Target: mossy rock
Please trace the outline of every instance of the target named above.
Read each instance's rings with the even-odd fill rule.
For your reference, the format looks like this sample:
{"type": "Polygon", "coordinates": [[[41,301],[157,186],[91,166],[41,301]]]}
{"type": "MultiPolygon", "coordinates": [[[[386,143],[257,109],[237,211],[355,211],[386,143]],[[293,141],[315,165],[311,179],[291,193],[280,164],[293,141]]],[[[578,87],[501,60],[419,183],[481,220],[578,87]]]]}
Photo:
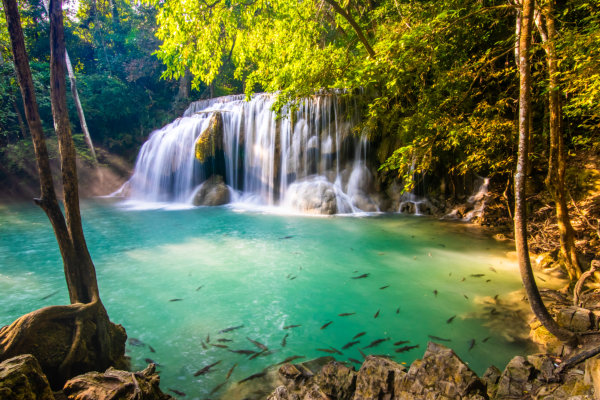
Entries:
{"type": "Polygon", "coordinates": [[[210,119],[209,125],[199,136],[195,144],[195,156],[198,161],[203,162],[211,157],[215,157],[217,150],[222,149],[223,137],[223,122],[221,113],[215,112],[210,119]]]}

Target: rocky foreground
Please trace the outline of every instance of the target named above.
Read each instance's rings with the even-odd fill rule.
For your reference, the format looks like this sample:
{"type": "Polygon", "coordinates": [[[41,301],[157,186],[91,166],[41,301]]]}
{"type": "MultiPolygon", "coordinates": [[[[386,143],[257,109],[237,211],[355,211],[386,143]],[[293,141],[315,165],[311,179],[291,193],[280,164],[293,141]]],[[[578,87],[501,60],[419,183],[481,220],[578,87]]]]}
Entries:
{"type": "MultiPolygon", "coordinates": [[[[421,399],[434,400],[467,399],[472,400],[499,399],[543,399],[552,400],[569,399],[574,400],[597,399],[600,392],[600,360],[595,358],[560,374],[556,373],[556,359],[547,355],[516,356],[512,359],[503,372],[492,366],[479,378],[452,350],[439,344],[430,342],[422,359],[414,361],[409,369],[384,357],[368,356],[358,371],[329,357],[317,362],[313,361],[297,364],[285,364],[264,374],[266,378],[232,385],[222,398],[227,399],[240,397],[273,400],[388,400],[421,399]]],[[[53,393],[35,358],[30,355],[21,355],[0,363],[0,400],[58,400],[62,399],[85,400],[161,400],[174,399],[159,389],[159,378],[153,363],[143,371],[131,372],[109,369],[103,373],[93,372],[78,376],[68,381],[62,391],[53,393]]],[[[177,393],[178,398],[186,398],[185,393],[177,393]]]]}

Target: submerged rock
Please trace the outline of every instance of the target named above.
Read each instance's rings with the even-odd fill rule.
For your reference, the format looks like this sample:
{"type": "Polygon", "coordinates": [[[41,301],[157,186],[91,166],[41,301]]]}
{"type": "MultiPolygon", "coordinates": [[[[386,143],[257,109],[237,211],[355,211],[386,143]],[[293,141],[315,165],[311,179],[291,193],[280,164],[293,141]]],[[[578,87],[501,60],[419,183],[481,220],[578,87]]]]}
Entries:
{"type": "Polygon", "coordinates": [[[29,354],[24,354],[6,360],[0,363],[0,399],[5,400],[53,400],[55,399],[47,379],[42,370],[36,358],[29,354]]]}
{"type": "Polygon", "coordinates": [[[155,371],[155,364],[150,364],[145,370],[137,372],[130,372],[109,368],[105,373],[93,372],[87,373],[76,377],[68,381],[64,386],[63,391],[69,400],[76,400],[174,400],[172,397],[162,392],[159,387],[160,377],[155,371]]]}
{"type": "Polygon", "coordinates": [[[196,206],[216,206],[226,204],[230,202],[231,198],[230,190],[224,182],[222,177],[217,175],[212,177],[200,185],[194,196],[193,203],[196,206]]]}

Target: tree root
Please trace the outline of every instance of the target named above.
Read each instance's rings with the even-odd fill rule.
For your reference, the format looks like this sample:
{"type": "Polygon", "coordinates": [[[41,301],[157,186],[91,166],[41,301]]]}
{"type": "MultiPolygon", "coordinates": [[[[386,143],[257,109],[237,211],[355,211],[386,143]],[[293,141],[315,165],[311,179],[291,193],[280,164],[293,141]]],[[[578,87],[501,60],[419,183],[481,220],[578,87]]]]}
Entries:
{"type": "Polygon", "coordinates": [[[103,371],[110,366],[125,368],[124,354],[126,335],[122,326],[111,323],[105,309],[99,300],[88,304],[76,303],[71,305],[46,307],[22,316],[9,325],[0,329],[0,361],[22,354],[32,354],[37,358],[52,387],[59,390],[68,379],[75,375],[94,370],[103,371]]]}
{"type": "Polygon", "coordinates": [[[578,280],[574,288],[573,297],[573,305],[580,307],[582,306],[580,299],[581,291],[583,287],[585,280],[594,275],[600,268],[600,261],[594,260],[591,264],[590,269],[582,274],[578,280]]]}

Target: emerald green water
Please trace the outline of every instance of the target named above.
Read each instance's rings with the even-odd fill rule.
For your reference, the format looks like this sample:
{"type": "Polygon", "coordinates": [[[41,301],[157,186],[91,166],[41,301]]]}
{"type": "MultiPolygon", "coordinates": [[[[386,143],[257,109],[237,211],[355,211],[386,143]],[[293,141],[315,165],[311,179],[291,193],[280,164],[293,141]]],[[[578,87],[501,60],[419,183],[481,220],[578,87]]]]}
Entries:
{"type": "MultiPolygon", "coordinates": [[[[129,337],[141,340],[145,346],[126,346],[134,368],[142,369],[148,357],[160,364],[161,388],[183,391],[188,399],[220,396],[228,386],[209,396],[213,388],[222,382],[232,365],[238,364],[228,382],[236,382],[292,355],[302,355],[309,359],[329,354],[316,350],[332,346],[344,353],[335,357],[340,360],[362,359],[359,348],[367,354],[390,354],[398,362],[409,363],[423,355],[430,334],[452,340],[447,343],[480,375],[492,363],[502,369],[513,355],[525,352],[524,344],[507,342],[499,332],[492,332],[485,326],[486,320],[468,317],[484,307],[483,298],[504,295],[521,287],[516,266],[503,256],[512,249],[487,237],[479,228],[421,217],[395,216],[313,218],[238,211],[231,208],[196,208],[181,210],[130,211],[108,200],[84,203],[81,209],[89,248],[96,266],[102,298],[112,320],[125,326],[129,337]],[[248,356],[227,351],[210,344],[228,345],[230,349],[260,351],[247,337],[268,346],[274,353],[250,360],[248,356]],[[405,340],[421,347],[402,353],[394,353],[394,342],[405,340]],[[221,360],[209,373],[194,378],[194,371],[221,360]],[[341,350],[357,333],[365,331],[358,344],[346,350],[341,350]],[[372,340],[391,338],[375,347],[364,349],[372,340]],[[241,329],[219,334],[220,329],[241,325],[241,329]],[[469,351],[469,340],[476,339],[476,345],[469,351]],[[206,349],[202,345],[209,334],[211,339],[206,349]],[[350,279],[368,273],[367,279],[350,279]],[[446,322],[452,315],[458,315],[450,324],[446,322]],[[302,326],[283,330],[288,324],[302,326]],[[327,328],[320,329],[327,321],[333,321],[327,328]],[[357,313],[340,318],[339,313],[357,313]],[[287,333],[286,346],[280,344],[287,333]],[[232,342],[216,342],[219,337],[232,342]]],[[[51,227],[42,211],[31,204],[0,207],[0,326],[8,324],[20,315],[44,306],[69,303],[61,262],[51,227]]]]}

